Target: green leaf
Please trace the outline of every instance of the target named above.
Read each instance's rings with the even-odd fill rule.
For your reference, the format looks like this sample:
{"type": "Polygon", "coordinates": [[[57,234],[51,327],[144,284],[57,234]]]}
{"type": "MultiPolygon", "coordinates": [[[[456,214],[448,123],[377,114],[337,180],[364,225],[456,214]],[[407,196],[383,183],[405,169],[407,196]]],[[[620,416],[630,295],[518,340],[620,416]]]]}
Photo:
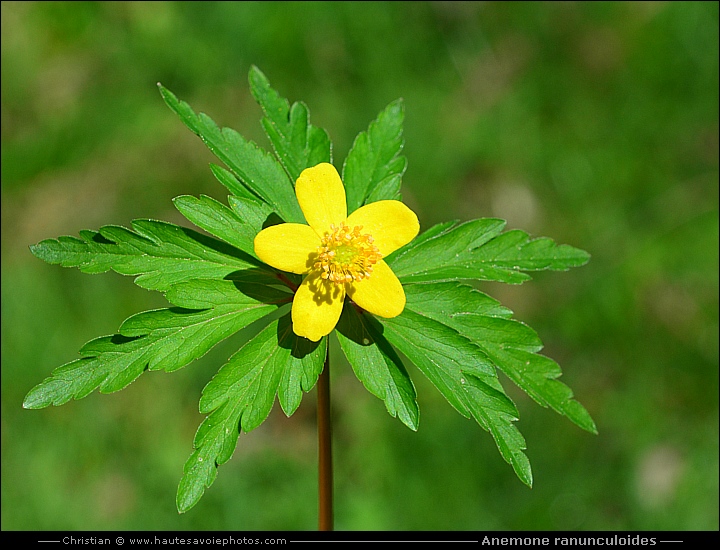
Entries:
{"type": "Polygon", "coordinates": [[[402,127],[404,116],[404,106],[401,98],[387,106],[371,124],[366,132],[361,132],[357,137],[344,163],[342,177],[346,190],[348,211],[351,212],[368,202],[386,199],[394,199],[398,197],[402,178],[407,166],[406,158],[400,155],[403,145],[402,127]]]}
{"type": "Polygon", "coordinates": [[[525,231],[513,230],[500,234],[505,224],[504,220],[485,218],[462,223],[451,229],[442,231],[416,245],[410,246],[387,260],[402,283],[444,281],[460,279],[490,280],[508,283],[521,283],[532,278],[522,271],[549,270],[563,270],[583,265],[590,259],[586,252],[567,245],[558,245],[549,238],[531,239],[525,231]]]}
{"type": "Polygon", "coordinates": [[[229,128],[220,129],[212,119],[203,113],[196,114],[186,102],[181,101],[171,92],[162,86],[158,85],[162,96],[167,104],[193,132],[197,134],[214,154],[228,166],[252,192],[256,194],[272,207],[284,221],[301,223],[305,220],[296,198],[292,183],[280,164],[269,154],[250,141],[246,141],[239,133],[229,128]]]}
{"type": "Polygon", "coordinates": [[[407,309],[442,323],[456,330],[475,344],[517,385],[542,406],[549,407],[568,418],[580,427],[590,432],[597,433],[593,420],[581,404],[574,400],[571,389],[556,379],[561,375],[561,369],[554,361],[537,353],[542,349],[542,344],[535,332],[525,324],[509,318],[510,311],[497,305],[496,301],[482,293],[469,287],[455,283],[437,283],[405,286],[407,309]]]}
{"type": "Polygon", "coordinates": [[[377,318],[384,328],[383,336],[418,367],[439,390],[452,406],[465,417],[472,417],[485,429],[491,433],[504,459],[512,465],[519,478],[528,485],[532,485],[532,474],[529,462],[522,451],[526,448],[524,439],[513,423],[518,417],[517,410],[497,379],[494,366],[481,349],[455,330],[433,319],[416,313],[407,307],[400,316],[389,319],[377,318]]]}
{"type": "Polygon", "coordinates": [[[408,285],[404,286],[406,298],[406,307],[424,315],[427,310],[443,313],[444,317],[437,319],[446,324],[445,318],[464,313],[470,313],[501,318],[512,318],[513,311],[501,305],[499,301],[467,285],[456,282],[450,283],[439,283],[416,285],[408,285]]]}
{"type": "MultiPolygon", "coordinates": [[[[215,280],[199,279],[173,285],[165,294],[166,299],[171,303],[177,306],[188,309],[214,309],[217,315],[244,309],[250,310],[254,307],[263,308],[267,305],[274,305],[291,302],[293,295],[287,287],[276,288],[268,285],[264,277],[255,277],[256,270],[247,270],[233,273],[231,280],[215,280]]],[[[121,328],[125,328],[125,323],[121,328]]]]}
{"type": "Polygon", "coordinates": [[[364,203],[370,203],[382,200],[402,200],[402,196],[400,192],[401,184],[401,176],[397,175],[397,176],[387,178],[379,182],[370,193],[364,203]]]}
{"type": "Polygon", "coordinates": [[[392,416],[397,417],[412,430],[417,430],[419,417],[415,388],[400,359],[382,334],[380,328],[370,315],[360,312],[355,307],[345,307],[338,324],[336,333],[342,349],[358,378],[371,393],[385,402],[388,413],[392,416]]]}
{"type": "Polygon", "coordinates": [[[179,307],[149,311],[130,316],[120,327],[119,334],[94,339],[83,346],[80,351],[82,358],[55,369],[49,377],[30,391],[24,401],[24,408],[41,408],[50,405],[61,405],[72,399],[82,399],[98,387],[103,394],[118,391],[132,382],[145,370],[175,371],[203,355],[216,344],[249,324],[275,310],[279,304],[290,301],[291,295],[278,289],[256,284],[243,284],[232,281],[196,280],[175,285],[168,290],[167,298],[179,307]]]}
{"type": "Polygon", "coordinates": [[[439,272],[444,273],[455,267],[464,267],[467,262],[466,257],[471,251],[476,249],[500,233],[506,224],[504,220],[489,218],[484,218],[463,223],[451,229],[443,231],[409,248],[402,254],[397,255],[390,259],[389,264],[395,273],[403,282],[413,280],[413,274],[416,278],[420,274],[439,272]]]}
{"type": "Polygon", "coordinates": [[[233,208],[231,209],[210,197],[202,195],[198,198],[185,195],[173,199],[175,206],[187,219],[199,227],[252,256],[256,257],[254,249],[254,238],[261,230],[266,221],[271,217],[272,211],[269,206],[243,198],[235,197],[230,198],[233,208]]]}
{"type": "Polygon", "coordinates": [[[35,256],[51,264],[59,264],[65,267],[77,267],[85,273],[101,273],[111,270],[124,275],[137,275],[134,282],[140,287],[153,290],[165,291],[173,284],[199,278],[214,278],[221,279],[236,271],[254,268],[269,270],[266,266],[238,249],[189,229],[164,222],[149,220],[134,220],[132,224],[133,231],[120,226],[103,226],[98,232],[86,230],[80,232],[80,238],[66,236],[42,241],[36,245],[29,247],[35,256]]]}
{"type": "Polygon", "coordinates": [[[387,340],[410,359],[433,383],[451,404],[455,408],[464,416],[469,416],[464,399],[464,372],[486,378],[496,378],[495,370],[493,365],[480,349],[456,331],[438,322],[423,317],[411,311],[407,307],[401,315],[390,319],[376,318],[384,328],[382,334],[387,340]]]}
{"type": "Polygon", "coordinates": [[[248,432],[260,425],[270,413],[276,394],[285,413],[289,416],[299,407],[303,392],[309,392],[318,380],[327,351],[327,338],[315,343],[297,336],[292,331],[290,316],[286,315],[270,324],[232,356],[205,388],[200,403],[200,411],[209,414],[198,429],[194,442],[195,449],[185,465],[177,496],[177,508],[182,513],[194,506],[215,479],[217,467],[231,459],[241,429],[248,432]]]}
{"type": "Polygon", "coordinates": [[[220,166],[210,163],[210,168],[213,174],[220,183],[228,189],[233,196],[249,200],[259,204],[266,204],[264,201],[249,189],[230,171],[220,166]]]}
{"type": "Polygon", "coordinates": [[[525,232],[520,230],[512,230],[502,234],[474,252],[473,256],[476,263],[490,264],[496,267],[503,268],[509,271],[522,270],[526,271],[547,270],[563,271],[573,267],[578,267],[586,264],[591,256],[586,252],[568,245],[558,245],[552,239],[544,237],[533,239],[525,232]]]}
{"type": "Polygon", "coordinates": [[[303,170],[323,162],[331,162],[331,142],[326,132],[322,129],[312,126],[309,122],[309,113],[305,103],[295,102],[290,109],[288,101],[271,88],[268,79],[257,67],[252,66],[249,74],[250,90],[265,114],[262,124],[273,146],[278,158],[285,168],[292,181],[296,181],[303,170]]]}
{"type": "Polygon", "coordinates": [[[517,420],[517,415],[507,411],[504,405],[505,394],[473,375],[468,375],[466,382],[466,391],[468,395],[469,409],[474,418],[482,427],[491,433],[501,454],[505,461],[511,464],[516,474],[522,482],[531,487],[533,483],[532,469],[529,460],[523,452],[526,448],[526,441],[513,422],[517,420]]]}
{"type": "Polygon", "coordinates": [[[393,265],[398,258],[404,255],[426,241],[430,239],[446,232],[457,224],[457,220],[453,221],[443,222],[435,225],[421,233],[409,243],[398,249],[383,259],[390,265],[393,265]]]}

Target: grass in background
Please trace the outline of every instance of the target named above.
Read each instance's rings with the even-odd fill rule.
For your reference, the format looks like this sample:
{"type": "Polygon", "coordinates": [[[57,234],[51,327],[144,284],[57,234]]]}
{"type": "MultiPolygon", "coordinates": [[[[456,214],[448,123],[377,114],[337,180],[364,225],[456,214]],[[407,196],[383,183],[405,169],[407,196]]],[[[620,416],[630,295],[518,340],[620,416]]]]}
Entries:
{"type": "Polygon", "coordinates": [[[163,104],[155,85],[158,80],[197,109],[267,146],[245,78],[250,64],[258,65],[283,95],[309,104],[315,124],[329,130],[336,164],[341,164],[354,136],[393,98],[406,98],[405,200],[419,215],[423,228],[447,218],[504,217],[514,226],[586,249],[594,256],[589,265],[569,273],[541,274],[520,287],[490,284],[481,286],[539,331],[549,355],[563,366],[564,378],[596,420],[601,435],[594,438],[515,392],[536,484],[527,490],[500,458],[489,435],[456,414],[415,370],[421,413],[420,430],[415,434],[387,415],[381,402],[364,391],[336,352],[333,377],[337,529],[718,529],[718,8],[716,3],[298,3],[2,2],[2,529],[314,529],[316,524],[315,420],[311,396],[289,420],[277,409],[260,429],[241,437],[234,459],[219,470],[219,479],[192,511],[179,517],[174,506],[175,489],[201,419],[196,406],[202,387],[244,338],[240,333],[179,373],[148,373],[124,391],[40,411],[22,410],[22,396],[54,368],[77,357],[79,346],[98,335],[113,333],[130,313],[162,306],[165,301],[116,274],[92,276],[38,262],[26,247],[43,239],[146,217],[186,224],[169,202],[174,195],[203,193],[225,198],[206,165],[214,158],[163,104]]]}

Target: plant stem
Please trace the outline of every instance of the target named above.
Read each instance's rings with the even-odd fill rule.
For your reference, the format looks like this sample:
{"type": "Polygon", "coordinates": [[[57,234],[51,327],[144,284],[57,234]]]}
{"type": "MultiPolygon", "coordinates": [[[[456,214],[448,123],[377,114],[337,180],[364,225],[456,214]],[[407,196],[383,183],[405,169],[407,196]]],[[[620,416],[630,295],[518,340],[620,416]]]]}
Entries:
{"type": "Polygon", "coordinates": [[[274,275],[280,280],[290,288],[293,292],[297,291],[298,287],[287,278],[283,273],[278,272],[274,275]]]}
{"type": "Polygon", "coordinates": [[[333,520],[333,480],[331,434],[330,399],[329,353],[328,349],[323,370],[319,378],[317,386],[317,410],[318,444],[319,457],[318,461],[319,473],[319,531],[330,531],[334,529],[333,520]]]}

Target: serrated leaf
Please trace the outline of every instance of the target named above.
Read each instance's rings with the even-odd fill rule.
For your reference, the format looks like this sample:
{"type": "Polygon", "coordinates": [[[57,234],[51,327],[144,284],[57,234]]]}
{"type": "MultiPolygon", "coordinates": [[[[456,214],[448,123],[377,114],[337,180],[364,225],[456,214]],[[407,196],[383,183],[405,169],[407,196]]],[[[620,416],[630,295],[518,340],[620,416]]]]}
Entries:
{"type": "Polygon", "coordinates": [[[418,285],[408,285],[404,287],[406,298],[411,301],[410,309],[420,313],[430,310],[439,312],[448,317],[466,313],[471,313],[493,317],[506,318],[512,317],[513,311],[501,305],[499,301],[467,285],[456,282],[450,283],[438,283],[418,285]]]}
{"type": "Polygon", "coordinates": [[[392,265],[401,256],[406,254],[424,242],[430,239],[446,232],[456,225],[457,225],[457,221],[440,222],[421,233],[409,243],[395,251],[385,258],[385,261],[392,265]]]}
{"type": "Polygon", "coordinates": [[[470,403],[469,408],[476,421],[484,428],[491,433],[502,456],[512,467],[522,482],[531,487],[533,483],[532,469],[529,460],[523,451],[526,450],[526,441],[514,423],[517,419],[514,415],[494,406],[497,400],[496,390],[474,376],[468,375],[466,385],[470,403]]]}
{"type": "Polygon", "coordinates": [[[381,330],[371,316],[358,311],[353,307],[345,307],[338,324],[336,333],[341,347],[357,377],[372,394],[385,401],[387,410],[390,415],[398,418],[412,430],[417,430],[419,415],[414,386],[400,359],[381,333],[381,330]]]}
{"type": "Polygon", "coordinates": [[[500,235],[475,251],[473,255],[475,263],[491,264],[495,267],[503,268],[513,271],[522,270],[526,271],[545,270],[565,271],[572,267],[580,267],[589,261],[590,255],[586,252],[568,245],[558,245],[552,239],[544,237],[533,239],[525,232],[520,230],[511,230],[500,235]]]}
{"type": "Polygon", "coordinates": [[[200,403],[200,411],[209,414],[200,426],[194,440],[194,451],[186,463],[177,496],[178,511],[184,512],[194,506],[215,478],[217,467],[231,459],[241,429],[247,432],[259,426],[270,413],[276,394],[285,413],[290,416],[299,406],[303,392],[309,392],[318,380],[327,351],[327,338],[313,342],[295,335],[292,331],[290,316],[286,315],[270,324],[232,356],[205,388],[200,403]]]}
{"type": "Polygon", "coordinates": [[[455,330],[435,320],[415,313],[407,307],[399,317],[388,319],[377,318],[384,328],[383,335],[427,376],[453,407],[465,417],[472,417],[485,429],[491,433],[503,457],[513,468],[520,479],[528,485],[532,485],[532,475],[529,462],[523,452],[526,447],[524,439],[513,423],[518,417],[517,410],[497,379],[494,368],[481,349],[455,330]]]}
{"type": "Polygon", "coordinates": [[[269,270],[266,266],[238,249],[189,229],[164,222],[149,220],[134,220],[132,224],[133,231],[120,226],[103,226],[98,232],[86,230],[80,232],[80,238],[66,236],[42,241],[36,245],[29,247],[35,256],[51,264],[59,264],[65,267],[77,267],[85,273],[101,273],[111,270],[124,275],[137,275],[134,282],[142,288],[164,291],[173,284],[199,278],[222,278],[236,271],[252,268],[269,270]]]}
{"type": "Polygon", "coordinates": [[[402,314],[390,319],[376,318],[384,328],[382,334],[389,342],[409,358],[433,383],[453,407],[465,417],[469,416],[464,397],[464,371],[482,378],[495,378],[496,374],[493,365],[480,349],[456,331],[434,320],[425,318],[411,311],[406,307],[402,314]]]}
{"type": "Polygon", "coordinates": [[[505,224],[504,220],[484,218],[466,222],[436,235],[387,259],[395,273],[403,283],[446,281],[461,279],[489,280],[515,284],[530,280],[530,276],[522,271],[548,270],[563,270],[586,264],[590,257],[586,252],[567,245],[558,245],[549,238],[531,239],[526,232],[514,230],[500,234],[505,224]]]}
{"type": "Polygon", "coordinates": [[[213,174],[219,182],[229,190],[232,195],[241,198],[260,204],[266,204],[263,200],[244,185],[242,183],[232,172],[220,166],[210,163],[210,168],[213,174]]]}
{"type": "Polygon", "coordinates": [[[213,308],[219,314],[229,308],[230,312],[235,305],[241,308],[253,308],[253,300],[258,308],[264,305],[275,305],[292,301],[292,294],[287,287],[276,288],[268,285],[264,272],[258,274],[258,270],[246,270],[232,273],[232,279],[226,280],[209,280],[203,279],[189,281],[173,285],[165,294],[166,299],[171,303],[177,306],[188,309],[200,309],[213,308]]]}
{"type": "Polygon", "coordinates": [[[242,284],[232,281],[198,280],[179,284],[169,289],[167,298],[180,307],[156,310],[140,313],[130,317],[120,327],[120,334],[93,339],[80,349],[81,358],[58,368],[48,378],[29,392],[24,401],[24,408],[38,408],[65,403],[71,399],[81,399],[97,388],[103,393],[118,391],[132,382],[146,369],[174,371],[203,355],[216,344],[250,323],[267,315],[284,302],[290,302],[291,294],[264,285],[242,284]],[[209,309],[185,309],[201,306],[209,309]]]}
{"type": "Polygon", "coordinates": [[[245,140],[239,133],[229,128],[220,129],[212,119],[203,113],[196,114],[186,102],[180,100],[171,92],[162,86],[158,85],[162,96],[167,104],[193,132],[197,134],[214,154],[228,166],[244,185],[270,205],[280,216],[286,222],[304,223],[304,217],[295,196],[293,185],[282,167],[274,158],[251,141],[245,140]]]}
{"type": "Polygon", "coordinates": [[[542,344],[535,332],[523,323],[510,319],[505,308],[498,314],[494,300],[478,291],[456,283],[435,283],[405,286],[407,309],[440,322],[456,330],[484,351],[488,358],[517,385],[542,406],[548,407],[565,416],[584,430],[596,433],[596,427],[591,417],[581,404],[574,400],[571,389],[556,379],[562,374],[560,368],[554,361],[537,353],[542,349],[542,344]]]}
{"type": "MultiPolygon", "coordinates": [[[[194,451],[185,463],[182,476],[179,483],[176,498],[176,506],[179,513],[187,512],[199,501],[206,489],[211,486],[217,475],[217,468],[221,463],[216,463],[216,457],[224,453],[223,445],[226,440],[219,435],[216,439],[194,451]]],[[[234,418],[221,418],[219,415],[216,419],[217,424],[213,427],[216,432],[228,431],[228,435],[232,434],[234,418]]],[[[232,413],[232,409],[228,406],[225,412],[227,416],[232,413]]],[[[233,443],[233,450],[237,440],[238,434],[236,432],[233,443]]]]}
{"type": "Polygon", "coordinates": [[[221,203],[210,197],[201,194],[200,198],[185,195],[173,199],[176,208],[192,223],[228,243],[256,258],[254,247],[254,238],[272,214],[270,206],[246,199],[237,197],[231,197],[233,208],[229,208],[221,203]]]}
{"type": "Polygon", "coordinates": [[[541,405],[548,407],[565,416],[581,428],[597,435],[597,428],[588,411],[575,399],[572,390],[565,384],[556,379],[562,375],[560,367],[554,360],[539,354],[516,348],[494,344],[486,344],[486,349],[501,370],[533,399],[541,405]]]}
{"type": "Polygon", "coordinates": [[[407,167],[406,158],[400,155],[403,145],[402,127],[404,116],[404,107],[402,99],[398,99],[387,106],[370,125],[367,131],[359,133],[344,162],[342,178],[346,188],[348,212],[351,212],[368,202],[386,199],[396,199],[399,192],[401,179],[407,167]]]}
{"type": "Polygon", "coordinates": [[[401,175],[393,175],[379,182],[368,196],[365,202],[370,203],[382,200],[401,200],[402,196],[400,191],[402,180],[401,175]]]}
{"type": "Polygon", "coordinates": [[[483,218],[462,223],[447,231],[442,232],[425,240],[405,253],[391,258],[390,265],[395,273],[402,281],[411,280],[413,275],[444,270],[454,267],[463,267],[466,262],[465,257],[471,252],[490,240],[501,232],[505,225],[505,220],[490,218],[483,218]]]}
{"type": "Polygon", "coordinates": [[[272,144],[277,156],[294,183],[303,170],[323,162],[331,162],[331,142],[325,131],[310,124],[307,106],[301,102],[294,103],[291,109],[288,101],[271,88],[268,79],[257,67],[252,66],[249,74],[250,90],[265,114],[262,124],[272,144]]]}

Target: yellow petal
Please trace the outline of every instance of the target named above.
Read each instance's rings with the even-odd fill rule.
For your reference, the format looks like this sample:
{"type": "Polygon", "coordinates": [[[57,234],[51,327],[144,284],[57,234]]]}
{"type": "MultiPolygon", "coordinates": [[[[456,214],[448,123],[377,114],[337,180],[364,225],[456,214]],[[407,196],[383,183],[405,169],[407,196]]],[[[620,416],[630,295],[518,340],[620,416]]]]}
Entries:
{"type": "Polygon", "coordinates": [[[368,204],[353,212],[347,219],[346,223],[349,227],[362,226],[361,233],[371,235],[374,240],[373,244],[377,246],[381,254],[385,256],[411,241],[419,233],[419,224],[418,219],[414,212],[401,202],[393,200],[384,200],[368,204]]]}
{"type": "Polygon", "coordinates": [[[293,331],[299,336],[305,337],[313,341],[317,341],[331,332],[335,328],[342,311],[345,293],[344,285],[338,285],[320,277],[320,271],[313,271],[305,279],[296,292],[292,307],[292,313],[293,331]]]}
{"type": "Polygon", "coordinates": [[[299,274],[306,273],[311,269],[317,258],[317,250],[321,243],[320,239],[312,228],[304,224],[284,223],[265,228],[257,234],[254,240],[254,246],[255,252],[259,259],[271,266],[278,269],[299,274]]]}
{"type": "Polygon", "coordinates": [[[322,237],[329,230],[331,224],[338,225],[342,224],[347,215],[347,211],[345,189],[338,173],[334,166],[328,163],[321,163],[311,168],[305,169],[300,175],[296,182],[295,190],[301,208],[309,225],[322,237]]]}
{"type": "Polygon", "coordinates": [[[406,299],[402,285],[391,269],[384,261],[380,260],[373,267],[373,272],[369,278],[354,282],[348,285],[348,295],[358,305],[369,312],[382,317],[389,318],[398,316],[405,307],[406,299]]]}

